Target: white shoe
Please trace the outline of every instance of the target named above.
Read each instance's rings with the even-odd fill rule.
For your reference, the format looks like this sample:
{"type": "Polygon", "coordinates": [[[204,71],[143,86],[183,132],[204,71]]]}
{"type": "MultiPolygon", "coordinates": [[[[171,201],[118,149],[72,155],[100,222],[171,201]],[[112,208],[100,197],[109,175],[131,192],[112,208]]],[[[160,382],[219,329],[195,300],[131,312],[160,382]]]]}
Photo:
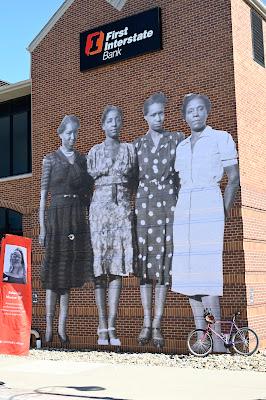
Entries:
{"type": "MultiPolygon", "coordinates": [[[[121,342],[119,338],[110,338],[110,337],[109,335],[110,341],[110,345],[115,346],[121,346],[121,342]]],[[[114,331],[117,330],[113,327],[109,328],[108,329],[109,333],[110,331],[114,331]]]]}
{"type": "MultiPolygon", "coordinates": [[[[97,343],[99,345],[108,346],[109,344],[109,340],[107,339],[103,339],[98,337],[98,338],[97,343]]],[[[101,329],[98,328],[97,331],[98,336],[99,336],[100,333],[108,332],[108,329],[105,328],[101,329]]]]}

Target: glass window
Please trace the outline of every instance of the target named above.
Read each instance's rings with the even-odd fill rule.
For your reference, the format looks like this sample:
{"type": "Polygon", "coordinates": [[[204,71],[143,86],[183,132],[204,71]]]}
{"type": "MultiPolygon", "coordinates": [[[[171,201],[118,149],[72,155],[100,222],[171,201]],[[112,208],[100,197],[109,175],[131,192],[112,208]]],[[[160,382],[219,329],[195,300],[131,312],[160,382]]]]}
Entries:
{"type": "Polygon", "coordinates": [[[251,10],[251,22],[252,34],[253,56],[254,60],[260,64],[260,65],[265,66],[264,53],[264,49],[263,30],[262,19],[258,13],[254,10],[251,10]]]}
{"type": "Polygon", "coordinates": [[[22,214],[19,213],[13,210],[4,208],[0,208],[0,238],[1,238],[6,234],[12,234],[21,236],[23,235],[22,226],[22,214]]]}
{"type": "Polygon", "coordinates": [[[23,174],[31,172],[31,131],[30,108],[30,96],[26,96],[0,104],[0,137],[1,141],[0,152],[0,178],[5,177],[23,174]]]}
{"type": "Polygon", "coordinates": [[[11,175],[10,162],[10,117],[8,116],[3,116],[5,117],[0,117],[0,144],[1,142],[0,151],[0,177],[6,177],[11,175]]]}

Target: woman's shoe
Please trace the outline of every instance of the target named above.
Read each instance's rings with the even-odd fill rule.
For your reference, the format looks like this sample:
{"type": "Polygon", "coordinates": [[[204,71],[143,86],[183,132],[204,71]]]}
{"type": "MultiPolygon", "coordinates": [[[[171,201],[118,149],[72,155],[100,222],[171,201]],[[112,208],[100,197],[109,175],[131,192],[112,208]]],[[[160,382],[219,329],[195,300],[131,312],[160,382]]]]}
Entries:
{"type": "Polygon", "coordinates": [[[114,332],[117,330],[113,327],[109,328],[108,329],[110,343],[110,345],[115,346],[121,346],[121,342],[119,338],[118,339],[114,333],[114,336],[112,337],[110,336],[110,332],[114,332]]]}
{"type": "Polygon", "coordinates": [[[58,337],[61,344],[62,345],[66,345],[70,344],[70,340],[67,334],[65,338],[63,338],[58,332],[58,337]]]}
{"type": "Polygon", "coordinates": [[[152,331],[151,327],[147,327],[143,326],[139,335],[138,339],[138,343],[141,345],[145,345],[149,343],[151,339],[152,335],[152,331]]]}
{"type": "Polygon", "coordinates": [[[108,331],[108,329],[104,328],[102,329],[98,328],[97,331],[98,337],[97,344],[100,345],[107,346],[109,345],[109,341],[108,338],[101,338],[99,337],[101,333],[107,333],[108,331]]]}
{"type": "Polygon", "coordinates": [[[164,345],[164,339],[161,332],[160,328],[152,328],[152,340],[153,344],[157,349],[161,349],[164,345]]]}

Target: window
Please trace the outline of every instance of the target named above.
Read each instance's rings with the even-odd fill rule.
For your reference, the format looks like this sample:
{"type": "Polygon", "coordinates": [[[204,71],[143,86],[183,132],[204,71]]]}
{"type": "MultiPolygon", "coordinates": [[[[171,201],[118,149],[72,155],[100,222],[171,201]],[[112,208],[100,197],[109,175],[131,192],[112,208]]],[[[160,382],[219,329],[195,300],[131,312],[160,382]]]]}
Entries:
{"type": "Polygon", "coordinates": [[[4,208],[0,208],[0,240],[6,233],[23,236],[22,227],[22,214],[12,210],[4,208]]]}
{"type": "Polygon", "coordinates": [[[258,13],[254,10],[252,8],[251,13],[251,20],[252,38],[253,52],[253,56],[254,60],[264,67],[265,66],[264,53],[264,49],[263,30],[262,19],[258,13]]]}
{"type": "Polygon", "coordinates": [[[0,178],[23,174],[31,172],[31,130],[30,107],[30,96],[26,96],[6,102],[0,104],[0,144],[1,142],[0,151],[0,178]]]}

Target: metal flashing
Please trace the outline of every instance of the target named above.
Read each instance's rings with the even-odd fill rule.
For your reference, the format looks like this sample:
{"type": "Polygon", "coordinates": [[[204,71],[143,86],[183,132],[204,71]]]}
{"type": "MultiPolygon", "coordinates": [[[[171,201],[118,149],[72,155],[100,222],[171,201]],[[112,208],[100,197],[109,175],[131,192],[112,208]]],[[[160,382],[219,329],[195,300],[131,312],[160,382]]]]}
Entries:
{"type": "Polygon", "coordinates": [[[12,84],[9,84],[1,86],[0,87],[0,103],[6,101],[13,99],[31,94],[31,79],[26,80],[22,81],[12,84]]]}

